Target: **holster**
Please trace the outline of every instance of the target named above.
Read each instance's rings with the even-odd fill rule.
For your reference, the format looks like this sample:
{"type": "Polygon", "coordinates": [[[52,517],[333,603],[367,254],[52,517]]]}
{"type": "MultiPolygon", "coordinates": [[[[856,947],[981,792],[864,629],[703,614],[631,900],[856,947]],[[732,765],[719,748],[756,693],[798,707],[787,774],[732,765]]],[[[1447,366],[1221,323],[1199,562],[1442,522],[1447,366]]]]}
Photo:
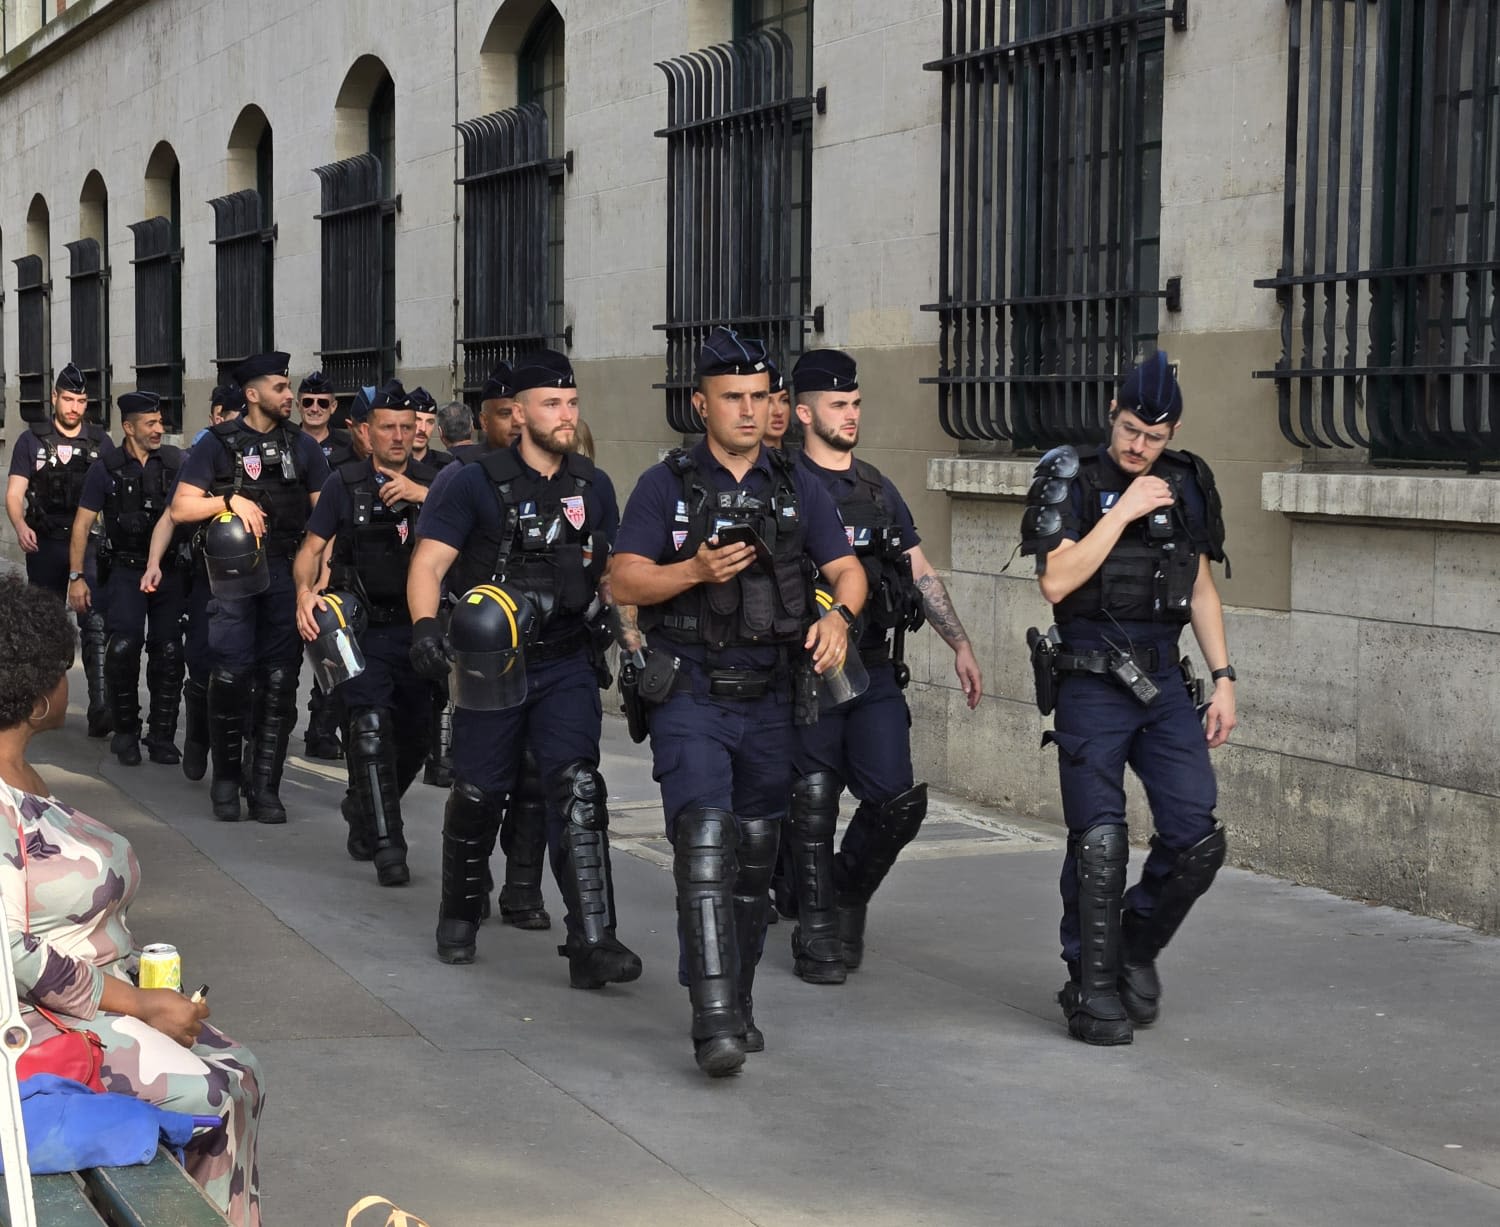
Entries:
{"type": "Polygon", "coordinates": [[[634,743],[639,744],[645,741],[649,732],[646,704],[639,692],[639,669],[630,661],[623,661],[620,669],[619,684],[622,711],[626,718],[629,735],[634,743]]]}
{"type": "Polygon", "coordinates": [[[1027,641],[1034,673],[1036,705],[1041,715],[1049,716],[1055,708],[1059,682],[1056,657],[1060,642],[1059,633],[1054,625],[1045,635],[1036,627],[1027,630],[1027,641]]]}
{"type": "Polygon", "coordinates": [[[1203,709],[1207,702],[1207,690],[1206,679],[1196,676],[1190,657],[1184,656],[1179,660],[1179,668],[1183,677],[1184,684],[1195,709],[1199,710],[1203,709]]]}

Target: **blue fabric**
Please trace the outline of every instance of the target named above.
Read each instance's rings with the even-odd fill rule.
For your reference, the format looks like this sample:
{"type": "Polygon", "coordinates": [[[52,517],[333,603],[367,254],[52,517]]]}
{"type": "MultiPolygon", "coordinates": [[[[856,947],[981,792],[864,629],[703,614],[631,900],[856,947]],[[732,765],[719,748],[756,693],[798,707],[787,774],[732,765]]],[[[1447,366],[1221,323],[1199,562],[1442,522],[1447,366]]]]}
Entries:
{"type": "Polygon", "coordinates": [[[166,1110],[132,1096],[110,1093],[95,1093],[83,1084],[49,1074],[37,1074],[19,1084],[30,1171],[35,1175],[77,1171],[93,1167],[142,1165],[151,1162],[161,1141],[178,1148],[190,1141],[195,1127],[193,1116],[166,1110]]]}

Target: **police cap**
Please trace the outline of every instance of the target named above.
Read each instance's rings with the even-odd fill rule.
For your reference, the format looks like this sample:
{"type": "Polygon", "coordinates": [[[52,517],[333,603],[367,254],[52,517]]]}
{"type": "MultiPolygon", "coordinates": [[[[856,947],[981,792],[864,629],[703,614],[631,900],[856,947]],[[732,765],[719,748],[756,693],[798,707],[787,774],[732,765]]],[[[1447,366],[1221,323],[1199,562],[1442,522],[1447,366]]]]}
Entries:
{"type": "Polygon", "coordinates": [[[437,410],[435,399],[423,387],[419,386],[410,391],[407,395],[407,404],[417,412],[424,414],[435,414],[437,410]]]}
{"type": "Polygon", "coordinates": [[[211,395],[210,407],[221,407],[231,413],[242,412],[246,404],[243,390],[237,384],[223,384],[215,387],[211,395]]]}
{"type": "Polygon", "coordinates": [[[370,410],[381,408],[404,409],[409,407],[407,394],[401,381],[396,379],[392,379],[382,385],[370,403],[370,410]]]}
{"type": "Polygon", "coordinates": [[[251,356],[235,367],[232,373],[234,379],[242,388],[253,380],[271,375],[289,376],[290,354],[277,351],[251,356]]]}
{"type": "Polygon", "coordinates": [[[832,349],[806,351],[797,361],[792,372],[792,382],[798,394],[823,391],[853,391],[859,388],[856,362],[846,352],[832,349]]]}
{"type": "Polygon", "coordinates": [[[78,394],[86,393],[86,382],[84,374],[76,364],[69,362],[58,373],[54,381],[54,390],[78,394]]]}
{"type": "Polygon", "coordinates": [[[1115,399],[1119,408],[1128,410],[1148,424],[1155,425],[1174,423],[1180,419],[1183,409],[1183,399],[1175,370],[1169,362],[1166,352],[1158,349],[1127,375],[1115,399]]]}
{"type": "Polygon", "coordinates": [[[699,379],[721,375],[747,376],[768,371],[769,365],[765,343],[759,340],[740,337],[734,330],[724,327],[716,327],[705,340],[698,354],[696,372],[699,379]]]}
{"type": "Polygon", "coordinates": [[[154,413],[160,411],[161,397],[156,393],[138,390],[121,395],[117,402],[122,418],[127,418],[133,414],[154,413]]]}
{"type": "Polygon", "coordinates": [[[360,422],[367,420],[374,404],[380,393],[378,389],[372,385],[366,385],[358,388],[348,409],[348,420],[360,422]]]}
{"type": "Polygon", "coordinates": [[[770,393],[776,394],[787,390],[787,383],[785,374],[781,369],[778,364],[767,357],[766,365],[770,375],[770,393]]]}
{"type": "Polygon", "coordinates": [[[319,395],[326,395],[333,394],[336,390],[331,380],[320,370],[315,370],[303,377],[298,386],[298,395],[308,394],[319,395]]]}
{"type": "Polygon", "coordinates": [[[498,363],[490,373],[481,389],[481,401],[496,399],[507,399],[514,396],[513,372],[509,364],[502,361],[498,363]]]}
{"type": "Polygon", "coordinates": [[[544,350],[522,356],[512,372],[512,394],[517,395],[523,391],[541,387],[564,388],[576,388],[576,381],[571,363],[565,355],[553,350],[544,350]]]}

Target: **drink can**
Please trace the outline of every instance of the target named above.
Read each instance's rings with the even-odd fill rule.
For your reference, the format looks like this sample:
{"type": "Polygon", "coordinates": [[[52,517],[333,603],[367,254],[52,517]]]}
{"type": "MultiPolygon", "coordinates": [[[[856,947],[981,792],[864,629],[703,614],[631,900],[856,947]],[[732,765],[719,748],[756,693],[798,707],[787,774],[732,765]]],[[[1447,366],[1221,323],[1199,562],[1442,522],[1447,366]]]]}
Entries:
{"type": "Polygon", "coordinates": [[[144,989],[163,988],[181,990],[181,962],[179,952],[173,944],[157,943],[143,947],[141,954],[139,972],[139,986],[144,989]]]}

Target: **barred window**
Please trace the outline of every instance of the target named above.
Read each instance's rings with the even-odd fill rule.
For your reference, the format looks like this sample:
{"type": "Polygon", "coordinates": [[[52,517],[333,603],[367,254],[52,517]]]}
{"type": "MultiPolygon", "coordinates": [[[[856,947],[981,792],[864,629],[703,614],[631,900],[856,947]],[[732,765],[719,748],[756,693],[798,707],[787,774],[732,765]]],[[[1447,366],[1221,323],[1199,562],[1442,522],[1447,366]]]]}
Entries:
{"type": "Polygon", "coordinates": [[[32,254],[17,259],[18,366],[19,407],[22,420],[29,423],[44,421],[50,416],[50,391],[51,373],[48,360],[50,349],[50,284],[47,280],[42,257],[32,254]]]}
{"type": "Polygon", "coordinates": [[[170,433],[182,430],[184,359],[182,345],[182,297],[181,190],[180,167],[171,146],[162,141],[153,152],[147,170],[146,189],[147,207],[157,209],[156,215],[130,225],[134,242],[136,345],[135,371],[137,388],[160,396],[163,425],[170,433]]]}
{"type": "Polygon", "coordinates": [[[697,353],[708,332],[721,324],[765,340],[774,359],[787,366],[804,350],[806,326],[811,323],[809,282],[812,89],[810,4],[755,2],[736,4],[738,36],[733,42],[659,63],[668,80],[668,126],[656,133],[668,141],[667,228],[667,322],[658,326],[667,340],[666,402],[668,423],[678,433],[701,433],[703,425],[691,402],[697,353]]]}
{"type": "Polygon", "coordinates": [[[1367,449],[1373,463],[1461,465],[1473,471],[1500,462],[1500,162],[1500,9],[1490,0],[1383,0],[1348,5],[1338,0],[1289,0],[1287,163],[1281,267],[1257,286],[1275,289],[1282,308],[1282,353],[1275,369],[1254,374],[1276,381],[1281,432],[1302,448],[1367,449]]]}
{"type": "Polygon", "coordinates": [[[72,337],[71,358],[84,374],[90,420],[108,429],[111,424],[110,370],[109,366],[108,271],[104,264],[102,245],[93,238],[84,238],[65,244],[70,256],[70,310],[72,337]]]}
{"type": "Polygon", "coordinates": [[[546,147],[549,164],[546,225],[539,233],[545,236],[546,270],[546,340],[549,347],[565,341],[563,244],[564,238],[564,176],[561,169],[565,161],[565,30],[563,20],[551,5],[547,5],[526,37],[519,54],[519,103],[539,106],[546,117],[546,147]]]}
{"type": "Polygon", "coordinates": [[[273,219],[273,139],[271,127],[253,107],[262,125],[254,145],[255,186],[209,201],[215,217],[216,330],[216,365],[220,384],[228,381],[235,366],[251,355],[274,349],[274,253],[278,230],[273,219]]]}
{"type": "Polygon", "coordinates": [[[941,428],[956,439],[1006,441],[1023,450],[1103,439],[1113,389],[1124,371],[1157,345],[1159,303],[1177,306],[1175,278],[1162,285],[1159,250],[1164,23],[1186,28],[1162,0],[1080,0],[1067,6],[1035,0],[951,0],[945,6],[942,58],[924,66],[943,76],[939,301],[923,308],[939,313],[940,372],[922,381],[937,386],[941,428]]]}

